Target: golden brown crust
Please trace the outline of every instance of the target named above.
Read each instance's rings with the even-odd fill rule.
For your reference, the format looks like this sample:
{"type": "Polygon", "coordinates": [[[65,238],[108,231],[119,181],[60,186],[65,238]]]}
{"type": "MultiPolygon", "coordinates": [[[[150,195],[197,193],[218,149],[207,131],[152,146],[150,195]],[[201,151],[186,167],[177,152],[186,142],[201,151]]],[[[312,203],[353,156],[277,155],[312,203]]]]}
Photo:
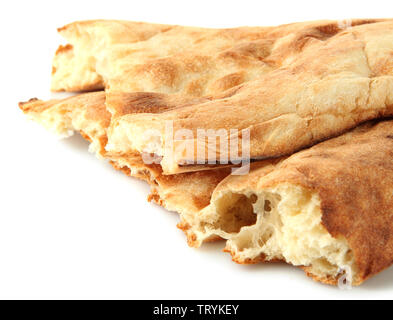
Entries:
{"type": "MultiPolygon", "coordinates": [[[[123,155],[108,154],[105,149],[107,141],[106,130],[111,120],[111,114],[105,109],[105,92],[82,94],[62,100],[51,100],[47,102],[32,98],[29,102],[19,104],[23,111],[29,115],[33,115],[38,122],[57,117],[61,125],[69,122],[68,126],[62,130],[76,130],[87,140],[96,145],[96,152],[102,157],[107,158],[115,169],[120,170],[126,174],[143,180],[151,185],[151,193],[148,199],[155,202],[171,211],[175,211],[181,213],[181,221],[186,225],[188,216],[194,215],[209,204],[212,193],[218,183],[231,173],[231,168],[218,168],[214,170],[186,173],[170,176],[164,176],[160,164],[145,164],[138,153],[123,155]],[[51,112],[48,119],[47,112],[51,112]]],[[[159,113],[161,108],[167,109],[177,107],[171,104],[170,99],[158,106],[146,106],[141,103],[139,108],[134,105],[131,109],[128,105],[138,97],[143,100],[145,93],[136,93],[134,94],[115,94],[111,96],[119,103],[119,108],[114,111],[119,114],[125,114],[129,112],[141,112],[147,108],[153,108],[159,113]]],[[[188,236],[186,228],[182,228],[188,236]]],[[[57,121],[54,126],[58,126],[57,121]]]]}
{"type": "Polygon", "coordinates": [[[335,150],[314,154],[307,167],[300,164],[301,159],[291,161],[296,164],[296,169],[302,177],[298,176],[295,180],[317,191],[321,199],[322,223],[332,236],[336,237],[343,236],[348,242],[354,253],[359,277],[361,282],[391,265],[393,261],[393,240],[391,236],[393,229],[391,216],[393,205],[393,160],[393,140],[389,137],[393,132],[393,122],[383,122],[368,132],[352,138],[352,143],[359,145],[355,147],[347,146],[337,147],[332,146],[335,150]]]}
{"type": "Polygon", "coordinates": [[[73,50],[73,46],[69,44],[65,45],[64,47],[64,45],[60,45],[56,51],[56,55],[60,54],[73,50]]]}
{"type": "MultiPolygon", "coordinates": [[[[144,92],[129,93],[111,92],[106,92],[106,108],[110,111],[112,116],[111,121],[111,127],[115,127],[118,125],[117,118],[134,114],[161,114],[167,111],[172,110],[180,109],[192,104],[210,101],[210,97],[197,98],[181,95],[166,95],[158,93],[144,92]]],[[[135,161],[135,158],[141,158],[140,152],[132,151],[128,151],[124,152],[117,149],[107,151],[105,156],[111,159],[125,163],[130,163],[132,166],[135,161]]],[[[226,165],[214,164],[207,164],[203,165],[194,165],[180,166],[177,171],[177,173],[181,173],[220,169],[224,167],[234,167],[230,164],[226,165]]],[[[156,164],[156,167],[160,167],[160,174],[162,171],[161,166],[156,164]]]]}
{"type": "MultiPolygon", "coordinates": [[[[251,172],[248,178],[242,177],[229,177],[222,182],[215,192],[224,189],[241,190],[246,187],[255,188],[260,190],[272,188],[282,183],[287,183],[298,185],[317,193],[321,202],[322,224],[334,238],[345,238],[354,255],[357,271],[357,275],[354,284],[359,284],[371,276],[390,266],[393,261],[393,226],[392,221],[393,199],[393,120],[377,122],[371,122],[341,136],[319,144],[311,148],[295,154],[276,165],[276,168],[267,174],[263,167],[251,172]]],[[[326,283],[335,283],[337,279],[319,279],[326,283]]]]}
{"type": "Polygon", "coordinates": [[[66,106],[71,109],[75,106],[77,106],[81,109],[85,107],[94,109],[96,107],[98,112],[91,112],[92,116],[104,121],[108,124],[108,116],[110,121],[110,113],[105,110],[105,101],[106,97],[104,92],[94,92],[92,93],[82,94],[76,95],[63,99],[56,99],[45,101],[43,101],[37,98],[33,98],[25,102],[20,102],[19,106],[23,112],[27,113],[32,112],[37,113],[41,113],[46,110],[55,106],[61,105],[66,106]]]}
{"type": "Polygon", "coordinates": [[[105,92],[93,92],[91,93],[83,94],[72,96],[67,99],[43,101],[35,98],[28,101],[19,103],[21,110],[30,117],[58,135],[67,137],[75,131],[80,133],[83,137],[94,145],[94,150],[99,156],[105,154],[105,146],[107,143],[107,138],[106,131],[110,123],[111,115],[106,109],[105,104],[105,92]]]}
{"type": "MultiPolygon", "coordinates": [[[[64,90],[69,91],[75,88],[84,91],[89,90],[93,87],[102,88],[109,86],[112,91],[148,91],[168,93],[180,93],[196,96],[200,96],[221,92],[277,68],[289,56],[296,53],[314,39],[324,40],[341,31],[339,23],[335,21],[319,21],[289,24],[275,27],[244,27],[225,29],[212,29],[153,24],[136,22],[95,20],[75,22],[58,30],[72,45],[78,46],[78,50],[65,57],[55,56],[54,63],[53,91],[64,90]],[[72,63],[73,59],[79,61],[78,66],[72,63]]],[[[382,20],[360,19],[351,21],[353,26],[374,23],[382,20]]]]}
{"type": "MultiPolygon", "coordinates": [[[[194,135],[193,143],[197,146],[197,129],[239,129],[238,137],[241,141],[241,130],[249,128],[251,137],[251,159],[260,159],[287,155],[318,142],[338,135],[367,120],[393,115],[393,74],[391,69],[393,44],[393,21],[373,23],[361,20],[358,25],[344,31],[325,23],[285,27],[277,28],[276,32],[281,35],[282,30],[293,30],[289,37],[279,40],[283,42],[278,51],[268,56],[278,67],[223,94],[216,92],[206,101],[166,111],[159,114],[153,112],[119,117],[113,127],[113,132],[116,133],[116,126],[119,121],[135,132],[129,136],[129,141],[135,141],[136,148],[129,151],[137,152],[144,148],[138,133],[151,128],[159,130],[163,141],[169,140],[163,129],[167,120],[173,121],[175,131],[179,129],[190,129],[194,135]]],[[[196,162],[197,151],[190,160],[182,153],[175,153],[173,160],[168,160],[164,173],[171,174],[181,172],[179,164],[186,162],[196,162]]],[[[157,99],[157,95],[152,94],[143,100],[146,105],[153,103],[157,99]]],[[[117,140],[112,140],[111,128],[108,140],[115,145],[117,140]]],[[[160,100],[166,99],[160,94],[160,100]]]]}
{"type": "Polygon", "coordinates": [[[42,112],[54,105],[53,101],[49,101],[45,103],[37,98],[32,98],[25,102],[19,102],[18,106],[24,113],[35,112],[42,112]]]}
{"type": "Polygon", "coordinates": [[[209,101],[209,98],[194,98],[178,95],[166,95],[158,93],[146,92],[125,93],[121,92],[111,92],[106,94],[106,103],[108,108],[113,116],[117,117],[129,114],[150,113],[158,114],[166,111],[180,108],[197,103],[201,103],[209,101]]]}
{"type": "MultiPolygon", "coordinates": [[[[136,51],[133,45],[128,46],[115,47],[108,53],[109,73],[102,70],[110,91],[148,91],[164,93],[178,93],[195,96],[215,95],[248,81],[254,80],[288,64],[308,46],[319,41],[324,41],[343,31],[339,26],[339,22],[331,21],[316,21],[314,22],[298,23],[273,27],[245,27],[220,30],[178,27],[168,32],[162,37],[158,36],[149,40],[143,47],[150,59],[146,60],[140,58],[139,51],[141,46],[136,51]],[[178,51],[176,44],[181,41],[186,50],[178,51]],[[165,43],[166,47],[163,51],[155,48],[162,47],[161,43],[165,43]]],[[[353,20],[353,26],[374,23],[378,20],[353,20]]]]}
{"type": "MultiPolygon", "coordinates": [[[[98,125],[100,134],[94,131],[90,133],[86,133],[83,129],[77,128],[75,130],[80,132],[81,130],[86,135],[94,135],[89,140],[98,142],[100,153],[101,156],[114,161],[118,161],[136,168],[141,171],[147,170],[154,176],[162,174],[161,166],[157,164],[145,165],[143,162],[140,154],[136,152],[108,152],[104,149],[108,141],[106,132],[112,120],[112,117],[116,117],[126,115],[144,113],[147,111],[158,114],[166,111],[184,107],[195,102],[209,101],[209,98],[196,98],[176,95],[170,96],[154,93],[146,93],[142,92],[134,93],[106,93],[102,91],[75,95],[71,97],[59,100],[55,99],[47,101],[43,101],[36,98],[31,99],[26,102],[20,102],[19,106],[25,114],[35,115],[37,120],[44,119],[46,110],[50,110],[61,119],[71,119],[78,116],[71,113],[81,111],[83,114],[83,120],[95,125],[98,125]],[[109,100],[112,108],[109,112],[105,102],[109,100]]],[[[225,167],[232,167],[232,165],[223,166],[221,165],[208,165],[198,166],[196,171],[193,166],[188,166],[179,169],[179,173],[217,169],[221,169],[225,167]]],[[[72,127],[67,130],[74,130],[72,127]]]]}
{"type": "Polygon", "coordinates": [[[220,181],[221,181],[231,173],[231,168],[224,168],[213,170],[196,172],[192,173],[186,173],[169,176],[161,175],[155,179],[160,187],[165,191],[166,201],[172,201],[172,203],[178,203],[179,206],[184,206],[189,207],[189,211],[196,213],[210,204],[210,200],[214,189],[220,181]],[[187,194],[187,198],[183,197],[187,194]]]}
{"type": "Polygon", "coordinates": [[[75,22],[58,29],[59,33],[71,43],[64,46],[60,46],[56,53],[53,61],[52,74],[52,91],[83,92],[97,90],[105,89],[106,83],[102,76],[96,72],[96,60],[101,51],[113,45],[127,43],[129,44],[147,40],[158,33],[167,31],[173,27],[171,26],[138,22],[96,20],[75,22]]]}
{"type": "MultiPolygon", "coordinates": [[[[305,272],[307,276],[313,279],[314,281],[319,282],[324,284],[333,285],[337,285],[341,274],[338,275],[334,277],[332,276],[324,276],[326,277],[318,276],[309,271],[312,269],[309,267],[301,266],[300,268],[305,272]]],[[[355,285],[360,284],[358,283],[352,283],[355,285]]]]}

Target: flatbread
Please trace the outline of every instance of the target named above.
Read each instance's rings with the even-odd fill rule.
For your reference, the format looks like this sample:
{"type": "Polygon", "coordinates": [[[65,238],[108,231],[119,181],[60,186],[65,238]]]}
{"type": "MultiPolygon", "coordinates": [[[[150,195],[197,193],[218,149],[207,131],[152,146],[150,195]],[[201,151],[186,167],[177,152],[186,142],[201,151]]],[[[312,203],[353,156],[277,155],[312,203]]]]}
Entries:
{"type": "MultiPolygon", "coordinates": [[[[174,174],[182,171],[190,163],[193,170],[199,170],[196,164],[218,161],[221,157],[230,158],[229,151],[223,152],[218,147],[211,157],[206,146],[203,160],[197,156],[197,145],[202,142],[197,138],[197,130],[224,130],[228,133],[225,142],[229,145],[229,137],[236,138],[241,141],[245,129],[250,135],[250,155],[239,154],[239,158],[263,159],[287,155],[318,142],[338,135],[368,120],[393,115],[393,21],[362,24],[343,31],[333,25],[310,28],[288,36],[291,40],[284,41],[285,37],[274,42],[273,48],[285,42],[283,52],[290,52],[285,59],[281,59],[278,68],[261,76],[220,93],[205,97],[211,100],[184,106],[158,114],[151,112],[114,117],[108,132],[107,151],[121,153],[152,153],[162,158],[161,164],[164,174],[174,174]],[[180,149],[171,135],[166,132],[167,123],[171,123],[174,133],[184,129],[191,133],[192,137],[179,141],[180,149]],[[191,156],[185,152],[183,146],[185,141],[194,148],[191,156]],[[150,136],[145,134],[153,129],[156,133],[150,136]],[[171,143],[175,144],[174,149],[166,148],[171,143]],[[234,135],[229,131],[235,130],[234,135]]],[[[150,98],[144,98],[143,104],[153,105],[165,97],[152,94],[150,98]]],[[[107,107],[111,111],[112,105],[107,102],[107,107]]],[[[111,93],[109,89],[108,102],[111,93]]]]}
{"type": "MultiPolygon", "coordinates": [[[[56,53],[53,64],[52,91],[83,91],[95,89],[111,88],[111,90],[127,92],[144,91],[173,93],[180,92],[198,96],[202,95],[204,84],[194,81],[184,84],[188,75],[193,74],[197,75],[213,67],[214,59],[208,58],[219,52],[223,52],[238,44],[256,40],[263,37],[266,28],[258,27],[251,28],[247,27],[230,29],[213,29],[167,25],[160,25],[122,21],[100,21],[76,22],[59,29],[60,34],[66,38],[69,44],[65,46],[61,46],[56,53]]],[[[242,82],[241,74],[211,85],[216,87],[230,85],[229,82],[242,82]]],[[[263,68],[264,64],[260,62],[256,67],[263,68]]],[[[230,70],[238,69],[231,68],[223,72],[231,74],[230,70]]]]}
{"type": "Polygon", "coordinates": [[[215,235],[227,239],[226,251],[230,252],[235,261],[242,264],[281,260],[303,268],[315,280],[336,285],[345,271],[355,286],[391,265],[393,261],[393,219],[393,120],[378,122],[370,122],[359,127],[350,132],[273,163],[261,163],[245,176],[229,176],[218,185],[214,192],[210,206],[204,209],[195,217],[194,224],[189,232],[189,237],[194,240],[193,244],[199,246],[204,237],[215,235]]]}
{"type": "MultiPolygon", "coordinates": [[[[108,159],[115,168],[122,171],[128,175],[141,179],[149,183],[151,187],[150,201],[153,201],[169,210],[180,214],[179,228],[186,231],[190,228],[191,221],[198,212],[210,204],[210,199],[214,189],[219,182],[231,173],[231,168],[219,168],[214,170],[186,173],[164,177],[160,164],[145,164],[139,154],[129,155],[125,159],[107,154],[105,147],[107,140],[106,132],[111,120],[111,115],[105,108],[105,92],[94,92],[79,95],[61,100],[42,101],[34,98],[28,102],[20,104],[20,108],[32,119],[62,137],[69,137],[75,132],[79,132],[85,139],[91,142],[89,149],[100,158],[108,159]]],[[[129,101],[133,101],[135,94],[118,94],[117,98],[121,103],[122,109],[117,111],[125,114],[139,111],[131,106],[127,107],[129,101]]],[[[155,110],[159,112],[159,106],[154,106],[155,110]]],[[[210,240],[217,239],[214,235],[210,240]]]]}
{"type": "MultiPolygon", "coordinates": [[[[206,96],[225,91],[232,87],[253,79],[278,68],[284,63],[290,63],[291,59],[311,40],[328,38],[332,32],[341,28],[338,21],[321,21],[297,23],[273,27],[244,27],[224,29],[214,29],[168,25],[161,25],[137,22],[96,20],[76,22],[59,29],[60,34],[69,42],[66,46],[61,46],[56,53],[53,63],[52,91],[80,91],[99,90],[105,88],[112,92],[145,92],[178,93],[195,96],[206,96]]],[[[363,20],[352,20],[352,26],[376,22],[381,20],[363,20]]]]}
{"type": "MultiPolygon", "coordinates": [[[[95,21],[75,23],[60,29],[72,44],[72,58],[64,58],[55,69],[67,70],[77,80],[86,79],[72,64],[95,73],[102,83],[96,88],[107,87],[107,108],[114,116],[109,133],[108,153],[123,158],[148,151],[161,159],[164,175],[215,168],[221,157],[231,158],[218,148],[211,159],[207,146],[203,159],[197,158],[197,146],[201,141],[195,138],[197,129],[212,130],[237,130],[237,134],[227,134],[241,141],[243,130],[250,130],[250,154],[243,155],[239,150],[238,159],[264,159],[289,154],[320,141],[337,135],[367,120],[392,114],[392,24],[391,20],[353,20],[351,29],[341,28],[338,21],[321,21],[290,24],[277,27],[263,27],[224,29],[207,29],[113,21],[95,21]],[[183,148],[176,148],[185,141],[175,142],[175,149],[168,155],[165,150],[171,139],[164,131],[167,121],[173,121],[173,130],[188,129],[195,136],[186,143],[194,145],[193,156],[185,155],[183,148]],[[144,114],[122,116],[116,112],[119,106],[113,103],[120,91],[142,91],[151,93],[134,97],[130,104],[145,110],[144,114]],[[145,132],[154,128],[160,135],[146,140],[145,132]],[[171,110],[163,113],[163,105],[170,100],[171,110]],[[184,104],[189,96],[205,98],[184,104]],[[156,114],[155,104],[160,104],[160,116],[156,114]],[[88,68],[79,59],[91,63],[88,68]]],[[[88,86],[74,85],[80,90],[88,90],[88,86]]],[[[66,81],[72,81],[66,76],[58,76],[66,81]]]]}
{"type": "MultiPolygon", "coordinates": [[[[99,92],[76,96],[68,99],[47,101],[33,100],[20,105],[23,111],[38,122],[64,136],[78,130],[91,143],[91,151],[111,161],[115,168],[147,181],[153,187],[150,199],[181,215],[180,227],[186,232],[190,245],[198,246],[203,241],[220,237],[228,239],[226,250],[240,263],[281,260],[303,267],[314,279],[327,283],[338,283],[344,271],[351,273],[354,284],[358,284],[390,265],[392,260],[393,244],[390,240],[392,201],[392,121],[369,123],[339,137],[322,143],[285,159],[280,157],[340,134],[367,120],[393,116],[393,21],[354,20],[351,28],[340,28],[339,22],[323,21],[262,28],[206,29],[127,22],[95,21],[74,23],[59,30],[69,39],[70,44],[58,50],[54,62],[52,90],[85,91],[106,88],[107,93],[99,92]],[[231,169],[219,165],[195,164],[197,157],[187,158],[182,151],[169,158],[163,151],[168,140],[164,130],[166,121],[172,121],[175,130],[186,129],[194,133],[199,129],[237,129],[239,141],[245,128],[251,131],[251,159],[269,159],[252,164],[252,173],[244,176],[229,176],[231,169]],[[147,164],[141,160],[146,151],[159,159],[159,163],[147,164]],[[158,131],[160,136],[151,138],[145,132],[150,129],[158,131]]],[[[192,139],[192,145],[197,145],[198,140],[192,139]]]]}
{"type": "Polygon", "coordinates": [[[146,40],[161,32],[167,31],[170,26],[136,22],[96,20],[92,21],[82,21],[71,23],[57,30],[69,43],[65,45],[60,45],[56,52],[53,62],[52,69],[52,80],[51,87],[52,91],[71,91],[75,92],[84,91],[101,90],[105,88],[105,81],[101,74],[97,73],[96,68],[97,63],[102,55],[104,50],[112,45],[125,43],[130,44],[146,40]]]}

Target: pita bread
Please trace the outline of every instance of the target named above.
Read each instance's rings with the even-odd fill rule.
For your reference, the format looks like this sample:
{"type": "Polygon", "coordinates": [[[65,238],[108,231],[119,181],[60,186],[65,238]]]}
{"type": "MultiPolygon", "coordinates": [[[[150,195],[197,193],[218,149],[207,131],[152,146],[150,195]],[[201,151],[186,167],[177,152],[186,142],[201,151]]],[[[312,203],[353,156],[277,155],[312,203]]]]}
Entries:
{"type": "Polygon", "coordinates": [[[101,74],[97,73],[96,69],[96,65],[102,55],[103,51],[110,46],[117,44],[127,43],[129,44],[141,41],[145,41],[158,33],[168,31],[169,26],[154,24],[134,22],[116,21],[95,20],[93,21],[83,21],[72,23],[58,29],[58,31],[69,43],[65,45],[61,45],[56,52],[53,62],[52,71],[52,80],[51,87],[52,91],[83,91],[102,90],[105,86],[105,82],[101,74]]]}
{"type": "MultiPolygon", "coordinates": [[[[91,142],[89,150],[96,153],[98,157],[108,159],[115,168],[122,171],[128,175],[144,180],[150,184],[151,192],[149,199],[171,211],[178,212],[180,217],[179,229],[188,230],[194,215],[210,204],[210,199],[214,189],[218,183],[231,173],[231,168],[221,168],[214,170],[186,173],[164,177],[160,165],[154,164],[145,164],[139,154],[128,155],[127,159],[112,157],[106,153],[105,148],[107,139],[106,132],[112,115],[105,109],[105,92],[93,92],[79,95],[61,100],[42,101],[34,98],[28,102],[20,104],[21,109],[32,119],[62,137],[68,137],[76,131],[80,133],[85,139],[91,142]]],[[[117,110],[123,114],[138,112],[133,106],[127,107],[129,101],[133,101],[134,94],[118,94],[117,99],[121,102],[122,110],[117,110]]],[[[213,236],[210,240],[217,238],[213,236]]]]}
{"type": "Polygon", "coordinates": [[[194,133],[198,129],[251,129],[251,158],[256,159],[278,157],[339,134],[369,119],[392,116],[393,112],[392,54],[393,42],[392,21],[355,20],[351,29],[340,29],[337,22],[318,22],[295,24],[272,28],[244,28],[219,30],[107,21],[79,22],[61,29],[71,43],[59,49],[54,62],[52,90],[80,91],[107,88],[107,94],[100,92],[47,102],[35,100],[20,105],[22,110],[38,122],[64,136],[76,131],[92,142],[91,149],[100,156],[111,160],[114,167],[152,184],[151,200],[181,214],[181,227],[187,234],[190,244],[196,246],[205,240],[220,237],[229,239],[226,249],[238,263],[279,260],[301,266],[316,280],[328,283],[337,283],[343,269],[352,273],[354,284],[358,284],[390,265],[393,247],[389,237],[392,202],[391,149],[392,121],[365,125],[351,132],[284,159],[271,159],[252,164],[252,173],[246,176],[229,176],[231,168],[202,171],[213,167],[206,165],[182,165],[184,161],[197,161],[177,152],[172,160],[162,151],[168,139],[163,130],[166,120],[174,121],[174,129],[188,129],[194,133]],[[161,159],[161,163],[148,165],[141,160],[147,146],[155,145],[148,151],[161,159]],[[160,132],[160,143],[152,144],[143,134],[152,127],[160,132]],[[119,91],[154,91],[123,94],[119,91]],[[186,170],[195,172],[172,175],[186,170]]]}
{"type": "Polygon", "coordinates": [[[391,265],[393,261],[392,215],[393,209],[393,120],[378,123],[372,122],[363,125],[350,132],[295,154],[284,160],[277,160],[277,163],[261,163],[245,176],[229,176],[218,185],[212,197],[212,204],[195,217],[193,229],[188,231],[196,246],[206,237],[217,235],[228,240],[226,248],[236,262],[244,264],[280,260],[302,267],[315,280],[336,285],[344,270],[351,275],[353,284],[357,285],[391,265]]]}
{"type": "MultiPolygon", "coordinates": [[[[163,175],[159,165],[146,166],[137,154],[132,167],[123,167],[114,162],[114,166],[130,175],[146,180],[153,187],[150,199],[172,211],[180,212],[181,218],[180,228],[187,234],[190,246],[199,246],[202,241],[221,238],[228,239],[226,250],[232,254],[234,260],[240,263],[255,263],[260,261],[283,260],[302,267],[315,279],[322,282],[336,284],[344,269],[352,273],[354,284],[359,284],[369,277],[389,266],[392,260],[393,244],[385,235],[390,233],[390,213],[392,206],[393,160],[393,120],[378,123],[369,123],[339,137],[322,143],[284,159],[267,160],[253,163],[251,174],[243,176],[232,176],[228,168],[167,176],[163,175]]],[[[104,149],[100,145],[105,139],[105,131],[110,116],[102,106],[105,93],[91,93],[59,101],[40,102],[32,101],[20,106],[25,112],[48,127],[49,123],[60,133],[76,130],[92,142],[93,149],[105,156],[104,149]]]]}
{"type": "MultiPolygon", "coordinates": [[[[112,92],[143,92],[178,93],[196,96],[204,96],[218,93],[276,69],[282,65],[285,60],[289,62],[310,39],[324,39],[340,27],[337,21],[322,21],[298,23],[274,27],[245,27],[226,29],[213,29],[121,21],[108,21],[99,20],[76,22],[59,29],[60,34],[70,43],[65,46],[61,46],[56,53],[53,64],[52,91],[83,91],[108,89],[112,92]]],[[[380,20],[353,20],[352,25],[372,23],[380,20]]]]}
{"type": "MultiPolygon", "coordinates": [[[[231,48],[237,44],[261,38],[266,28],[257,27],[251,28],[246,27],[230,29],[212,29],[119,21],[86,21],[73,23],[58,30],[70,43],[66,46],[60,47],[55,56],[53,64],[52,90],[57,91],[65,90],[67,91],[101,89],[109,86],[111,90],[128,92],[145,91],[173,93],[180,92],[200,96],[203,90],[202,83],[193,80],[185,85],[184,80],[191,74],[199,74],[213,67],[214,59],[207,58],[231,48]]],[[[230,81],[241,82],[242,75],[234,75],[230,78],[217,83],[214,86],[222,86],[230,81]]],[[[257,67],[263,68],[264,64],[260,62],[257,67]]]]}
{"type": "MultiPolygon", "coordinates": [[[[320,28],[323,32],[314,27],[303,33],[297,35],[296,39],[285,43],[288,52],[297,52],[287,56],[276,70],[221,93],[208,97],[210,101],[188,105],[158,114],[151,112],[114,117],[108,132],[107,151],[125,154],[130,153],[152,153],[162,158],[161,164],[164,174],[174,174],[180,172],[189,164],[193,164],[192,170],[198,170],[196,163],[214,162],[222,156],[227,159],[231,157],[229,152],[221,152],[220,147],[210,156],[206,146],[203,159],[197,157],[196,146],[202,142],[197,137],[198,130],[224,130],[228,133],[224,142],[229,145],[229,138],[236,138],[241,141],[243,130],[248,130],[250,134],[250,159],[262,159],[286,155],[321,141],[338,135],[368,120],[393,115],[393,25],[392,20],[359,25],[345,30],[341,30],[332,26],[320,28]],[[192,137],[186,140],[176,141],[166,131],[166,123],[172,123],[174,133],[184,129],[191,133],[192,137]],[[192,155],[187,154],[182,147],[185,141],[193,147],[192,155]],[[174,148],[167,151],[167,146],[174,142],[174,148]],[[150,136],[145,133],[153,130],[157,133],[150,136]],[[229,132],[236,129],[235,134],[229,132]]],[[[143,104],[153,105],[165,96],[156,97],[153,93],[150,99],[144,99],[143,104]]],[[[278,46],[284,40],[280,39],[272,47],[278,46]]],[[[107,107],[111,111],[112,105],[107,102],[107,107]]],[[[239,158],[249,157],[240,153],[239,158]]]]}

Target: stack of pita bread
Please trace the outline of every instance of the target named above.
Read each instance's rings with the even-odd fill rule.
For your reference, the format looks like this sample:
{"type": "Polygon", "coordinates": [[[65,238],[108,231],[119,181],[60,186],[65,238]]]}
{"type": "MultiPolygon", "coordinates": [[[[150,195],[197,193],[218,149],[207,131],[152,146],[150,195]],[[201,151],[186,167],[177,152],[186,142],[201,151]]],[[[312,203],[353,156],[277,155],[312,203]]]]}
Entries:
{"type": "MultiPolygon", "coordinates": [[[[119,21],[88,21],[72,23],[58,30],[70,44],[58,48],[53,62],[52,91],[83,92],[66,99],[45,101],[34,99],[20,104],[20,108],[31,118],[61,136],[66,137],[78,132],[91,143],[90,150],[130,176],[142,179],[151,185],[149,200],[180,214],[179,228],[184,231],[191,246],[197,247],[206,241],[226,239],[226,249],[236,262],[243,264],[272,261],[283,261],[303,268],[314,280],[335,285],[345,275],[347,281],[357,285],[391,265],[393,258],[393,119],[393,64],[393,20],[353,20],[350,27],[344,28],[336,21],[321,21],[289,24],[276,27],[245,27],[229,29],[211,29],[119,21]],[[174,130],[185,129],[195,134],[198,130],[235,130],[233,134],[241,140],[244,130],[248,130],[250,136],[249,159],[251,163],[249,174],[234,174],[233,163],[221,164],[215,160],[228,151],[205,152],[206,162],[199,162],[197,156],[179,152],[169,155],[164,149],[172,139],[164,126],[170,120],[174,130]],[[154,155],[156,161],[148,163],[143,159],[146,153],[154,155]],[[145,135],[152,128],[157,136],[145,135]]],[[[187,138],[195,146],[199,138],[187,138]]]]}

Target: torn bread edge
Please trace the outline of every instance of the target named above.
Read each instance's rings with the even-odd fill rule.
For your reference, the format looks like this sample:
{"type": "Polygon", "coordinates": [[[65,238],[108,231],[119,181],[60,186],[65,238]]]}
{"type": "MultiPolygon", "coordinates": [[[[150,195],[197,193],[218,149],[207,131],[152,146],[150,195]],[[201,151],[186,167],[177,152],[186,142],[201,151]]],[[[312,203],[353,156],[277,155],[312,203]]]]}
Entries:
{"type": "MultiPolygon", "coordinates": [[[[108,160],[114,168],[130,176],[146,181],[151,187],[151,193],[147,199],[156,203],[170,211],[180,213],[180,222],[178,226],[187,236],[195,215],[210,203],[210,198],[217,184],[231,173],[231,168],[226,167],[213,170],[182,173],[165,177],[159,164],[145,164],[139,154],[115,155],[106,152],[105,147],[107,140],[106,132],[111,120],[111,115],[105,108],[105,92],[95,92],[77,95],[66,99],[45,101],[34,99],[19,105],[23,112],[31,119],[62,138],[68,137],[78,132],[90,142],[89,151],[96,154],[98,158],[108,160]]],[[[132,94],[126,94],[118,98],[124,100],[122,113],[137,112],[132,108],[127,108],[128,101],[132,100],[132,94]]],[[[220,238],[213,235],[206,240],[213,240],[220,238]]],[[[188,236],[191,245],[192,237],[188,236]]]]}
{"type": "MultiPolygon", "coordinates": [[[[229,176],[228,168],[210,171],[163,176],[160,167],[146,167],[137,154],[133,165],[116,162],[112,162],[115,168],[149,182],[153,188],[149,198],[171,211],[179,212],[181,217],[180,227],[186,234],[190,245],[196,247],[205,241],[222,238],[228,240],[225,250],[231,253],[234,261],[243,264],[281,260],[303,268],[314,280],[336,285],[345,272],[352,275],[345,280],[357,285],[391,264],[392,246],[390,241],[374,262],[372,254],[376,243],[382,241],[387,232],[380,232],[381,228],[392,228],[386,210],[393,208],[391,192],[393,188],[392,165],[388,160],[392,158],[392,121],[384,121],[379,124],[366,124],[344,135],[319,144],[285,159],[268,160],[252,164],[251,174],[244,176],[229,176]],[[366,212],[378,207],[378,203],[363,208],[362,217],[370,227],[377,223],[373,236],[363,235],[364,229],[354,230],[354,223],[358,223],[359,217],[353,215],[351,224],[340,230],[340,223],[351,218],[349,210],[356,207],[360,194],[351,195],[351,199],[337,199],[337,193],[345,195],[356,180],[358,189],[364,193],[362,201],[368,201],[369,190],[360,176],[354,175],[357,171],[364,174],[366,179],[381,182],[384,188],[377,188],[376,192],[383,195],[381,206],[382,215],[374,222],[366,212]],[[368,250],[365,260],[358,248],[363,246],[368,250]],[[343,202],[347,211],[344,216],[339,211],[343,202]],[[195,196],[199,188],[203,197],[196,201],[195,196]],[[327,173],[318,171],[318,167],[331,169],[327,173]],[[324,183],[338,180],[340,185],[324,183]],[[343,172],[334,171],[337,165],[343,172]],[[348,179],[339,181],[343,174],[348,179]],[[371,176],[367,167],[376,175],[371,176]],[[331,221],[326,221],[326,216],[331,217],[331,221]],[[352,164],[346,167],[346,160],[352,164]],[[354,239],[353,233],[359,234],[354,239]],[[305,178],[306,173],[311,176],[305,178]]],[[[84,137],[92,142],[93,150],[104,157],[108,118],[99,112],[105,99],[104,93],[93,93],[58,101],[41,102],[37,99],[21,105],[22,110],[37,121],[63,135],[69,135],[71,130],[79,131],[84,137]]]]}
{"type": "Polygon", "coordinates": [[[341,136],[322,143],[274,163],[262,164],[254,169],[246,176],[229,176],[218,185],[213,194],[210,206],[204,209],[195,217],[193,246],[200,246],[205,237],[218,236],[227,240],[225,250],[231,254],[234,261],[243,264],[250,264],[265,261],[283,261],[302,268],[316,281],[336,285],[343,281],[357,285],[391,265],[393,261],[393,224],[391,218],[393,210],[393,121],[369,122],[341,136]]]}

